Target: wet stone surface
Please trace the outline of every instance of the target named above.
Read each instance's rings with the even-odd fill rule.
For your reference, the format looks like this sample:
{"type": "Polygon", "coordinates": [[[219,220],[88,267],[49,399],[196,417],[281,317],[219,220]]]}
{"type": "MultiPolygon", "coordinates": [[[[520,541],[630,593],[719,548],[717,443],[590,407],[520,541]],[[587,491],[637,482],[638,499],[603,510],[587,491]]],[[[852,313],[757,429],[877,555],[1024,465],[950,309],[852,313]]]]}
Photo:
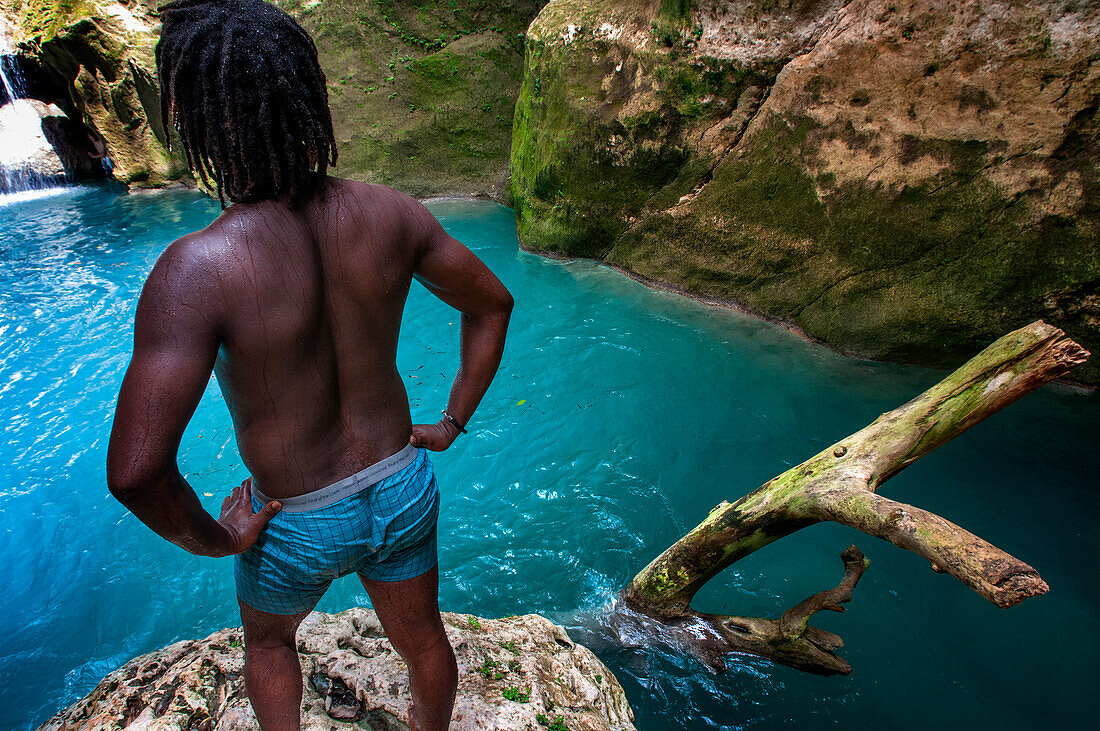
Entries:
{"type": "MultiPolygon", "coordinates": [[[[493,620],[446,612],[443,619],[459,665],[459,685],[452,729],[535,729],[557,722],[574,731],[633,730],[633,713],[615,676],[587,649],[571,641],[562,628],[535,614],[493,620]]],[[[243,679],[244,648],[240,627],[218,631],[204,640],[180,642],[130,661],[106,677],[88,696],[46,722],[40,729],[124,728],[226,731],[259,728],[246,697],[243,679]]],[[[304,679],[303,728],[329,731],[342,728],[407,729],[409,697],[406,666],[386,639],[374,612],[356,607],[339,614],[314,613],[304,621],[297,638],[304,679]]]]}

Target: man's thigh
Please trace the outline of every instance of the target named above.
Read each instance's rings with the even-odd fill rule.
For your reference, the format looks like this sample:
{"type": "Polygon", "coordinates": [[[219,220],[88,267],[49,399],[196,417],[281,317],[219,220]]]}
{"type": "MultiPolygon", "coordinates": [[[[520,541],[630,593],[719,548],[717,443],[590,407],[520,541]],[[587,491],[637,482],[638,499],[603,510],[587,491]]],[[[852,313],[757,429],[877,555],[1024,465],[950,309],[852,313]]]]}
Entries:
{"type": "Polygon", "coordinates": [[[391,582],[374,580],[360,577],[389,640],[402,656],[414,657],[436,645],[441,639],[446,640],[446,635],[438,609],[438,567],[434,567],[415,578],[391,582]]]}
{"type": "Polygon", "coordinates": [[[296,647],[295,637],[298,626],[313,609],[308,609],[299,613],[286,615],[270,613],[253,608],[238,598],[244,633],[246,648],[250,650],[284,647],[296,647]]]}

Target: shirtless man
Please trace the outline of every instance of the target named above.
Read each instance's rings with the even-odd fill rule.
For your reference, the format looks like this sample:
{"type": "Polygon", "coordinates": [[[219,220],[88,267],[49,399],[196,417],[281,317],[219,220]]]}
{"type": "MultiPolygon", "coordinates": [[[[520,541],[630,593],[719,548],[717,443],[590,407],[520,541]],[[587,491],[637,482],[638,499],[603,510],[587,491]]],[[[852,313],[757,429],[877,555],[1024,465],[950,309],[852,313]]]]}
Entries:
{"type": "Polygon", "coordinates": [[[176,128],[190,167],[233,202],[212,224],[169,245],[150,273],[136,310],[134,353],[120,391],[108,455],[108,483],[111,493],[156,533],[198,555],[235,555],[235,578],[246,642],[245,680],[252,706],[264,731],[299,728],[302,681],[295,641],[296,629],[336,576],[358,573],[388,636],[410,669],[412,728],[445,729],[452,709],[458,671],[437,607],[436,524],[438,493],[426,450],[445,450],[463,430],[498,369],[512,302],[509,292],[473,253],[448,235],[421,203],[390,188],[331,178],[325,174],[336,153],[323,76],[312,40],[289,16],[260,0],[181,0],[161,8],[163,29],[157,52],[165,122],[176,128]],[[440,422],[414,425],[395,358],[403,308],[413,277],[461,313],[461,364],[440,422]],[[177,447],[213,371],[231,414],[242,459],[252,475],[226,497],[218,520],[207,513],[177,468],[177,447]]]}

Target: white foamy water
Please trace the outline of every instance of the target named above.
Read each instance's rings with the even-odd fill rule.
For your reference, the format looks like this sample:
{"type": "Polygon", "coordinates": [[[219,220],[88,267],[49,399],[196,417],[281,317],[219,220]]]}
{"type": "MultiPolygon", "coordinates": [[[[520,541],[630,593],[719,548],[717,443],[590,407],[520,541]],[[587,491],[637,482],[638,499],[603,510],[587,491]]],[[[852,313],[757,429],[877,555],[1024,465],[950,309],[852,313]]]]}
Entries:
{"type": "Polygon", "coordinates": [[[27,190],[4,194],[0,194],[0,207],[4,207],[12,205],[24,203],[41,199],[45,199],[68,195],[75,195],[81,189],[70,186],[58,186],[50,188],[27,190]]]}

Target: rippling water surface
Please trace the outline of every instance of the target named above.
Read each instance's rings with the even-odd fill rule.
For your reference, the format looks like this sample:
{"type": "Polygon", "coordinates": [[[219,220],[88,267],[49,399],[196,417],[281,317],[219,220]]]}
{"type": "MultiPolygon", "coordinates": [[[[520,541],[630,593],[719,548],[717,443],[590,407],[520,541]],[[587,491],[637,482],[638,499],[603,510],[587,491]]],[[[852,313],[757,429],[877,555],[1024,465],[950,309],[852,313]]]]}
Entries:
{"type": "MultiPolygon", "coordinates": [[[[1036,566],[1053,590],[1008,611],[999,610],[914,555],[841,526],[816,525],[763,549],[713,581],[695,601],[700,610],[772,616],[840,579],[840,550],[855,541],[873,562],[845,615],[817,615],[817,624],[842,635],[853,671],[849,677],[819,678],[747,657],[731,659],[728,673],[716,677],[694,661],[660,649],[623,649],[602,628],[602,610],[628,578],[724,499],[734,499],[938,381],[939,371],[847,360],[758,321],[651,290],[594,263],[550,261],[518,251],[511,210],[486,202],[449,202],[430,205],[448,229],[478,253],[514,292],[517,304],[504,363],[465,437],[435,459],[443,495],[440,532],[443,608],[492,616],[538,611],[560,622],[601,656],[622,680],[643,729],[772,728],[789,725],[926,729],[931,723],[976,728],[1088,727],[1096,681],[1098,582],[1099,400],[1048,386],[911,467],[882,492],[936,511],[1036,566]]],[[[137,654],[238,623],[230,561],[194,557],[157,538],[109,496],[102,471],[114,399],[129,354],[131,317],[143,279],[164,244],[213,220],[218,206],[188,191],[118,195],[106,188],[82,188],[51,198],[0,206],[0,553],[7,567],[0,574],[0,651],[0,727],[30,727],[86,693],[104,674],[137,654]]],[[[457,317],[416,285],[407,306],[399,357],[416,421],[437,419],[457,363],[457,317]]],[[[212,386],[185,435],[181,466],[211,511],[244,475],[222,398],[212,386]]],[[[333,612],[367,600],[354,577],[334,584],[318,608],[333,612]]]]}

